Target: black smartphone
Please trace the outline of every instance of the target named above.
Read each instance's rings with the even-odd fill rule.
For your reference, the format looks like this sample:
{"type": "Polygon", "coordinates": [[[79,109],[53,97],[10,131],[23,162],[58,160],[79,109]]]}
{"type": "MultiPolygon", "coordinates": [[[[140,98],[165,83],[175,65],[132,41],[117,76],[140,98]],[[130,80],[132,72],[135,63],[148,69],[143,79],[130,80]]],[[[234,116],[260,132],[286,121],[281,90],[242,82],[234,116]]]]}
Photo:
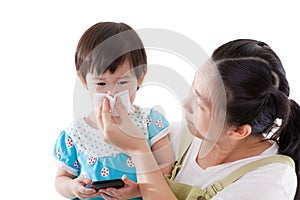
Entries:
{"type": "Polygon", "coordinates": [[[124,183],[122,179],[112,179],[110,180],[93,181],[92,183],[92,187],[98,190],[98,189],[102,189],[109,188],[109,187],[116,188],[116,189],[120,188],[124,186],[124,183]]]}

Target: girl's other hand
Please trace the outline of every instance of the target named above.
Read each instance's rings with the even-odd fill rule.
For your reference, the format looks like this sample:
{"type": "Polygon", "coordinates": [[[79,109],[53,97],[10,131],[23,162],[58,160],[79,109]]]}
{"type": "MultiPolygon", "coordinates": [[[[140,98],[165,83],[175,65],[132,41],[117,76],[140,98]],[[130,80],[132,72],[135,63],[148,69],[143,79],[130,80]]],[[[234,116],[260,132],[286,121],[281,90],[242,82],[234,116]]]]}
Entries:
{"type": "Polygon", "coordinates": [[[122,180],[123,180],[125,184],[124,187],[123,187],[119,189],[112,188],[100,189],[99,192],[101,192],[102,197],[106,200],[113,200],[117,199],[120,200],[132,198],[141,196],[139,189],[139,187],[137,183],[128,179],[125,174],[124,176],[123,174],[122,180]]]}

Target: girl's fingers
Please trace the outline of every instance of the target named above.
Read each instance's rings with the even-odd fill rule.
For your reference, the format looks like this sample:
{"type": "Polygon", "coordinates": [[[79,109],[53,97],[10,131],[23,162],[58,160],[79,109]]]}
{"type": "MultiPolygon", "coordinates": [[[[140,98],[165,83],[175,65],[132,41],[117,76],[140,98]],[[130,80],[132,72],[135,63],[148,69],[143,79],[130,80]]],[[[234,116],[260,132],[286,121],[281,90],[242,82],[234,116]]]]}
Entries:
{"type": "Polygon", "coordinates": [[[101,196],[106,200],[116,200],[119,198],[110,197],[104,193],[102,193],[101,196]]]}
{"type": "Polygon", "coordinates": [[[115,189],[113,188],[108,188],[105,193],[113,197],[115,197],[119,196],[119,195],[115,189]]]}
{"type": "Polygon", "coordinates": [[[128,179],[126,175],[124,175],[123,174],[122,179],[125,185],[130,185],[128,184],[134,183],[134,182],[128,179]]]}

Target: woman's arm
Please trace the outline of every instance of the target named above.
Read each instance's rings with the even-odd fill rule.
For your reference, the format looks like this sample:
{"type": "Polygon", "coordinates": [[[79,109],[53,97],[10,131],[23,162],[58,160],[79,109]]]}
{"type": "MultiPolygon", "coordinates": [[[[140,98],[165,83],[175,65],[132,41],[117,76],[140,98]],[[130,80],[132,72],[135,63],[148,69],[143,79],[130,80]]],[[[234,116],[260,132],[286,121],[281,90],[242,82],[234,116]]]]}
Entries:
{"type": "Polygon", "coordinates": [[[145,137],[144,137],[142,132],[132,123],[127,113],[118,99],[117,98],[116,108],[120,116],[120,124],[117,124],[114,119],[110,112],[109,104],[107,99],[105,98],[101,104],[98,119],[99,124],[103,132],[106,142],[113,144],[119,148],[126,152],[133,158],[137,172],[137,175],[139,184],[139,188],[142,195],[143,199],[162,199],[175,200],[176,198],[170,189],[162,173],[159,168],[145,137]]]}
{"type": "Polygon", "coordinates": [[[140,192],[142,195],[143,199],[147,200],[166,199],[171,200],[175,200],[176,198],[172,191],[170,189],[163,175],[161,170],[160,170],[152,153],[149,149],[145,148],[142,152],[143,157],[138,155],[139,154],[133,155],[133,157],[137,171],[137,175],[139,186],[140,192]]]}
{"type": "Polygon", "coordinates": [[[161,170],[163,174],[169,174],[171,173],[173,164],[175,160],[173,149],[169,139],[169,137],[168,135],[162,138],[152,145],[152,151],[157,163],[158,163],[159,167],[161,170]]]}

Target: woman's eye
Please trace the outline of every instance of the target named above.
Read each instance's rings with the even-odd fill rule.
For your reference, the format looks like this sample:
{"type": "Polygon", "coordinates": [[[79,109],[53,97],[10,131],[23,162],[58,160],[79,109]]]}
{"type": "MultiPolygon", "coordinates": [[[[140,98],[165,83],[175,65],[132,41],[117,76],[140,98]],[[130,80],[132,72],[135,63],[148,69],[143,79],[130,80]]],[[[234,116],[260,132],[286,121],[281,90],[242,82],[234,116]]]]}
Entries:
{"type": "Polygon", "coordinates": [[[100,82],[96,84],[100,86],[105,86],[107,84],[104,82],[100,82]]]}
{"type": "Polygon", "coordinates": [[[198,96],[194,96],[195,100],[196,103],[198,107],[202,110],[204,110],[203,102],[200,100],[198,96]]]}
{"type": "Polygon", "coordinates": [[[119,85],[123,85],[128,83],[128,81],[122,81],[118,82],[119,85]]]}

